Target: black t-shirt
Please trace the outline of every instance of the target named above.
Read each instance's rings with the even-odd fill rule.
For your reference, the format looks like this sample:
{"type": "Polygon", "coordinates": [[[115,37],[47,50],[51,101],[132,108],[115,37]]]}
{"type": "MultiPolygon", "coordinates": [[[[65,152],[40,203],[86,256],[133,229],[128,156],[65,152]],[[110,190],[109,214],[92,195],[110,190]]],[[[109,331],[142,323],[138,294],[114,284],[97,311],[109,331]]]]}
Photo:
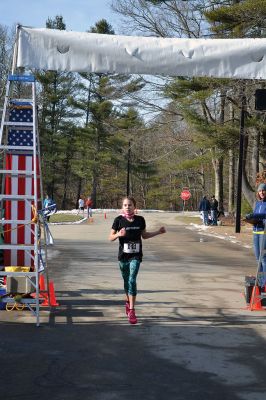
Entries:
{"type": "Polygon", "coordinates": [[[142,245],[141,234],[143,230],[145,230],[146,226],[145,219],[141,216],[135,215],[132,223],[122,216],[116,217],[111,228],[117,232],[124,228],[126,229],[126,236],[122,237],[119,237],[119,245],[118,260],[124,261],[122,260],[137,259],[142,260],[143,253],[142,252],[142,245]]]}

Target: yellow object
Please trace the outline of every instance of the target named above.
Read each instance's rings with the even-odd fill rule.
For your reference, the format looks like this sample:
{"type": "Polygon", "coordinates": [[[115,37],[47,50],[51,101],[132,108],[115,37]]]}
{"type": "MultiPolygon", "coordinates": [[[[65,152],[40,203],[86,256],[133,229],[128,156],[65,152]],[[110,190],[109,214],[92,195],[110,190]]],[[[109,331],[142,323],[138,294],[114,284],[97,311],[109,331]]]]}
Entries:
{"type": "Polygon", "coordinates": [[[6,266],[5,269],[6,272],[30,272],[30,268],[32,267],[22,266],[6,266]]]}
{"type": "Polygon", "coordinates": [[[20,311],[24,310],[25,306],[25,304],[16,303],[16,302],[14,303],[6,303],[6,311],[11,311],[15,310],[20,311]]]}

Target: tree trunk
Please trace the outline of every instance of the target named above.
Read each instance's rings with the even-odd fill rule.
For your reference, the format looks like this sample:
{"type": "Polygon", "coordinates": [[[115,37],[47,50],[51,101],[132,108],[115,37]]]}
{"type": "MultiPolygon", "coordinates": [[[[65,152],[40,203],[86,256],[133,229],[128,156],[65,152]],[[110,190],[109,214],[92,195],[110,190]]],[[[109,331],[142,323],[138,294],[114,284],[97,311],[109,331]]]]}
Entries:
{"type": "Polygon", "coordinates": [[[254,129],[253,132],[254,132],[253,137],[253,141],[251,160],[251,170],[252,180],[254,183],[255,185],[257,173],[259,172],[259,149],[260,137],[260,133],[258,129],[254,129]]]}
{"type": "Polygon", "coordinates": [[[82,178],[80,177],[79,176],[78,181],[77,193],[76,202],[76,208],[78,208],[78,200],[80,199],[82,186],[82,178]]]}
{"type": "Polygon", "coordinates": [[[96,208],[97,200],[97,191],[98,179],[98,175],[96,170],[93,170],[92,191],[91,195],[93,203],[94,208],[96,208]]]}
{"type": "MultiPolygon", "coordinates": [[[[221,205],[221,209],[223,212],[224,194],[223,187],[224,189],[223,180],[223,159],[222,157],[218,159],[217,159],[216,163],[215,178],[215,195],[219,205],[221,205]]],[[[225,121],[225,115],[226,97],[226,93],[227,93],[226,89],[221,89],[220,98],[220,124],[223,125],[225,121]]]]}
{"type": "Polygon", "coordinates": [[[259,168],[260,172],[261,172],[266,170],[266,131],[265,129],[262,133],[262,149],[260,153],[259,166],[259,168]]]}
{"type": "Polygon", "coordinates": [[[234,153],[232,149],[230,149],[229,152],[229,165],[228,176],[229,174],[228,181],[228,211],[229,213],[233,213],[234,211],[234,204],[235,186],[234,182],[235,170],[235,160],[234,153]]]}
{"type": "Polygon", "coordinates": [[[66,159],[64,171],[63,188],[63,193],[61,209],[64,210],[66,209],[67,191],[68,183],[68,179],[70,170],[69,165],[69,159],[66,159]]]}
{"type": "Polygon", "coordinates": [[[215,196],[218,201],[219,204],[223,204],[223,158],[216,158],[218,159],[213,159],[212,161],[214,169],[215,177],[215,196]]]}
{"type": "Polygon", "coordinates": [[[200,182],[202,190],[202,193],[205,193],[206,189],[206,185],[205,176],[204,167],[205,166],[201,165],[199,173],[200,177],[200,182]]]}
{"type": "MultiPolygon", "coordinates": [[[[252,208],[254,206],[254,202],[255,198],[254,195],[254,191],[251,186],[248,177],[246,165],[247,165],[247,161],[248,157],[247,158],[249,143],[249,136],[247,132],[246,133],[244,139],[243,159],[243,164],[242,183],[242,193],[249,204],[252,208]]],[[[255,181],[254,184],[255,186],[255,181]]]]}
{"type": "Polygon", "coordinates": [[[250,185],[248,181],[246,173],[243,173],[242,184],[242,191],[245,198],[251,207],[253,208],[255,199],[254,191],[250,185]]]}
{"type": "Polygon", "coordinates": [[[142,201],[142,205],[145,210],[147,208],[146,199],[146,185],[145,183],[140,185],[140,189],[142,201]]]}

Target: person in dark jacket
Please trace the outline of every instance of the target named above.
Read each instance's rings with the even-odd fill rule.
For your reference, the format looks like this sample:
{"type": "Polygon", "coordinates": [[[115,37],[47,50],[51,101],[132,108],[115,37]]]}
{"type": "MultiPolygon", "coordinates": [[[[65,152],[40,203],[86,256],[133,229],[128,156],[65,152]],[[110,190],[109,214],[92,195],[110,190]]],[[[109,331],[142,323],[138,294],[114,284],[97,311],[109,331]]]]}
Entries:
{"type": "Polygon", "coordinates": [[[210,204],[211,218],[211,225],[217,225],[218,208],[218,201],[216,199],[214,195],[211,198],[210,204]]]}
{"type": "Polygon", "coordinates": [[[201,201],[199,205],[199,210],[202,214],[203,215],[203,219],[204,225],[208,225],[208,220],[210,209],[210,202],[207,197],[208,196],[204,196],[201,201]]]}
{"type": "Polygon", "coordinates": [[[258,186],[257,191],[257,200],[254,208],[253,213],[246,215],[246,221],[253,224],[253,248],[254,252],[257,262],[260,260],[261,263],[259,267],[259,272],[262,272],[260,279],[259,285],[264,286],[266,282],[266,251],[264,252],[266,248],[266,241],[264,237],[265,230],[266,214],[266,184],[264,182],[258,186]],[[261,252],[264,253],[260,259],[261,252]],[[262,247],[264,243],[264,249],[262,247]]]}

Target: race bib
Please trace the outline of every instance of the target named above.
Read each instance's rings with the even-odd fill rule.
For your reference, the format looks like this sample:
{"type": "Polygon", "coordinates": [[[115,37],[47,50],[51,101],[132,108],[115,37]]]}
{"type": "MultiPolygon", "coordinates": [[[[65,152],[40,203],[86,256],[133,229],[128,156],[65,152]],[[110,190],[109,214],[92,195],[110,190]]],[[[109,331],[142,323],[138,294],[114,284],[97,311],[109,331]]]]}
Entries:
{"type": "Polygon", "coordinates": [[[135,253],[139,253],[140,251],[140,243],[132,242],[127,242],[129,243],[124,243],[123,252],[126,253],[130,253],[128,254],[135,253]]]}

